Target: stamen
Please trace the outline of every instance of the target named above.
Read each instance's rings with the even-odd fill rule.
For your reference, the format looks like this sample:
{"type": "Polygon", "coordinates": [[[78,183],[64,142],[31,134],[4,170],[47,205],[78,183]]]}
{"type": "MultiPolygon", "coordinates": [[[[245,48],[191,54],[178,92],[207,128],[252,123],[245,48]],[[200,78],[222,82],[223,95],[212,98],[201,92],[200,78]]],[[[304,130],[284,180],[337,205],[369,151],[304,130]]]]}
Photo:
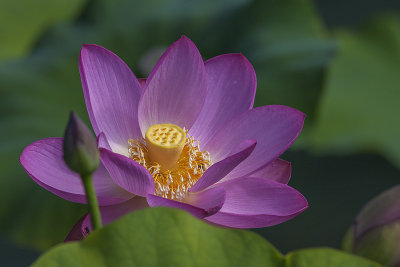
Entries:
{"type": "MultiPolygon", "coordinates": [[[[187,191],[191,187],[197,182],[204,173],[212,164],[209,153],[206,151],[201,151],[199,141],[195,140],[192,136],[186,135],[187,131],[182,130],[186,137],[182,149],[182,151],[172,168],[167,169],[163,168],[162,164],[154,160],[150,155],[147,139],[142,138],[135,140],[131,139],[128,141],[129,145],[129,156],[143,166],[149,170],[153,177],[155,182],[155,194],[162,197],[181,201],[186,197],[187,191]]],[[[174,131],[165,126],[166,127],[158,127],[151,132],[151,138],[153,133],[170,132],[174,135],[174,131]]],[[[167,144],[173,146],[172,142],[168,140],[170,142],[167,144]]]]}

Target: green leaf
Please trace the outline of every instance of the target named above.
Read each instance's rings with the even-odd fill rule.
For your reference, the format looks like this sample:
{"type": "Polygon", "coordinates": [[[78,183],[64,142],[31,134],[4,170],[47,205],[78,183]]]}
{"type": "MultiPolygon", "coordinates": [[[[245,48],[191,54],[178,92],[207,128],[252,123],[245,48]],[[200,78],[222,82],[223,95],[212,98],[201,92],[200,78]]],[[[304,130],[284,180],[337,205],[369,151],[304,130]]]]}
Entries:
{"type": "Polygon", "coordinates": [[[335,35],[339,41],[339,51],[327,73],[326,87],[319,106],[318,119],[311,140],[311,145],[317,150],[332,153],[349,153],[359,151],[375,151],[385,156],[400,168],[400,126],[398,122],[400,92],[399,88],[400,80],[400,20],[396,17],[386,17],[368,25],[358,32],[338,31],[335,35]]]}
{"type": "Polygon", "coordinates": [[[324,69],[329,62],[336,47],[336,43],[328,38],[322,23],[312,3],[306,0],[288,0],[284,1],[268,0],[270,1],[260,0],[254,2],[241,12],[241,19],[235,20],[240,33],[236,35],[241,37],[235,44],[238,50],[248,57],[254,66],[257,74],[257,90],[256,105],[275,104],[290,106],[299,109],[307,114],[308,118],[312,117],[322,86],[324,69]]]}
{"type": "Polygon", "coordinates": [[[60,0],[56,1],[48,0],[34,0],[36,1],[26,0],[13,1],[7,0],[0,0],[0,7],[0,32],[1,39],[0,46],[0,61],[21,56],[27,52],[37,40],[39,36],[53,24],[73,19],[79,13],[86,2],[85,0],[60,0]]]}
{"type": "Polygon", "coordinates": [[[311,266],[338,267],[379,267],[380,265],[353,255],[327,248],[309,249],[289,253],[285,258],[270,244],[264,239],[253,232],[215,227],[196,219],[184,211],[164,208],[152,208],[132,213],[91,234],[84,241],[59,245],[41,256],[33,266],[121,266],[236,266],[307,267],[311,266]]]}
{"type": "Polygon", "coordinates": [[[316,248],[312,249],[304,249],[289,253],[286,257],[286,267],[308,267],[312,266],[335,267],[345,266],[348,267],[377,267],[381,266],[380,264],[349,254],[336,250],[328,248],[316,248]]]}
{"type": "Polygon", "coordinates": [[[271,245],[258,235],[248,231],[232,230],[214,227],[194,218],[184,211],[164,208],[153,208],[132,213],[99,230],[94,232],[81,242],[70,243],[57,246],[39,258],[33,266],[61,266],[65,267],[72,266],[133,266],[281,266],[283,262],[283,256],[271,245]]]}

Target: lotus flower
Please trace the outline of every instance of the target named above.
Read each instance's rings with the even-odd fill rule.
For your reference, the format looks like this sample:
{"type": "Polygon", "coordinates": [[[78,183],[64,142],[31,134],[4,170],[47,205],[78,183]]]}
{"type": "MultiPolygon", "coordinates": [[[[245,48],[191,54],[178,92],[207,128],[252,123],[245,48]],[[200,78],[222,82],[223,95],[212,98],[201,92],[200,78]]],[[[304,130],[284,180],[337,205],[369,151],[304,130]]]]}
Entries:
{"type": "MultiPolygon", "coordinates": [[[[238,228],[255,228],[271,226],[293,218],[308,207],[306,199],[297,191],[287,185],[291,175],[291,164],[278,158],[295,140],[301,131],[305,115],[290,107],[275,105],[253,108],[256,86],[256,76],[253,67],[242,54],[229,54],[221,55],[203,62],[201,55],[191,40],[183,36],[162,55],[147,79],[137,79],[127,65],[115,54],[97,45],[83,45],[80,56],[80,72],[87,109],[93,128],[98,140],[101,162],[99,169],[94,174],[94,183],[104,223],[108,223],[129,212],[144,207],[166,206],[185,210],[197,217],[217,225],[238,228]]],[[[84,190],[79,177],[67,168],[62,158],[62,138],[49,138],[37,141],[25,148],[21,156],[20,161],[28,174],[41,186],[62,198],[79,203],[85,203],[84,190]]],[[[87,215],[76,226],[70,237],[77,233],[85,235],[84,229],[91,228],[87,215]]]]}

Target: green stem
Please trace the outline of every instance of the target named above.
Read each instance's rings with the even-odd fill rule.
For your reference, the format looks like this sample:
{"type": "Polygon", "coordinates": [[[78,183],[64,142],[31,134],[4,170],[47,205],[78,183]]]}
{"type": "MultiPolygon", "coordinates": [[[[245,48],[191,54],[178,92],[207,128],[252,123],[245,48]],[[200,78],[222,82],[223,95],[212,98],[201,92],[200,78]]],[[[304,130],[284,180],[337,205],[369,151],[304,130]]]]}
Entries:
{"type": "Polygon", "coordinates": [[[86,194],[89,213],[91,218],[91,222],[93,230],[94,230],[98,229],[102,227],[102,225],[99,207],[92,180],[92,174],[87,174],[89,175],[81,175],[84,186],[86,194]]]}

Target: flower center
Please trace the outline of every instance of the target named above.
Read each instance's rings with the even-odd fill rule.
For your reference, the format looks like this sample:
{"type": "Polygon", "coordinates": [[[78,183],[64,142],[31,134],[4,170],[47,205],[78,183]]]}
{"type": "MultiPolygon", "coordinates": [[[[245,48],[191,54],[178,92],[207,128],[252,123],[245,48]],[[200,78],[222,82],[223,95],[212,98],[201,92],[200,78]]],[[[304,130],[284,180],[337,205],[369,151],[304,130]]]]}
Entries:
{"type": "Polygon", "coordinates": [[[187,135],[187,131],[180,128],[179,126],[171,124],[159,124],[149,127],[144,137],[136,140],[129,139],[129,156],[147,169],[153,176],[155,183],[155,194],[165,198],[181,200],[184,199],[189,188],[195,184],[202,175],[212,164],[208,151],[200,151],[200,143],[191,136],[187,135]]]}
{"type": "Polygon", "coordinates": [[[178,126],[171,124],[157,124],[149,127],[145,135],[146,145],[147,145],[149,157],[151,160],[159,163],[162,171],[173,169],[177,162],[185,144],[186,138],[186,132],[184,131],[178,126]]]}

